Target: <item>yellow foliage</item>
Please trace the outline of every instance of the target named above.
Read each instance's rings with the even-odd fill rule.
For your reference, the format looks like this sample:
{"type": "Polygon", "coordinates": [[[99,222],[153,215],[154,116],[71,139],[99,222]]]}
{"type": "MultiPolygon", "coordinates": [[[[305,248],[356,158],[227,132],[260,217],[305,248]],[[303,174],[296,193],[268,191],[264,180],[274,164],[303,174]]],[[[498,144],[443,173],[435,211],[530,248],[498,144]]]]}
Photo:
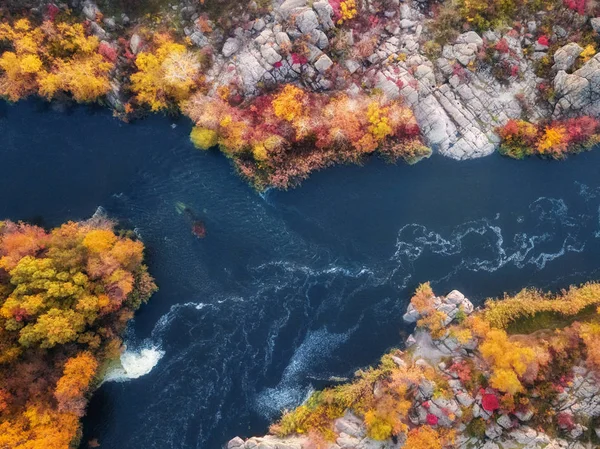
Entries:
{"type": "Polygon", "coordinates": [[[537,149],[539,153],[543,154],[550,151],[555,152],[561,152],[567,149],[567,130],[560,126],[552,127],[548,126],[544,131],[537,144],[537,149]]]}
{"type": "Polygon", "coordinates": [[[600,340],[600,324],[596,323],[589,323],[581,326],[580,334],[583,341],[586,346],[587,354],[587,362],[590,367],[600,372],[600,344],[598,343],[600,340]]]}
{"type": "Polygon", "coordinates": [[[588,44],[580,55],[580,57],[584,63],[589,61],[596,53],[596,49],[594,45],[595,44],[588,44]]]}
{"type": "Polygon", "coordinates": [[[292,85],[286,85],[280,93],[273,99],[272,104],[274,112],[277,117],[291,122],[292,121],[302,116],[304,112],[304,107],[302,101],[305,93],[300,89],[292,85]]]}
{"type": "Polygon", "coordinates": [[[567,291],[555,297],[543,294],[536,290],[530,289],[524,289],[513,297],[507,297],[500,301],[487,301],[484,316],[486,322],[495,327],[506,328],[514,321],[518,319],[532,317],[538,313],[547,312],[553,312],[567,317],[576,315],[588,307],[600,305],[600,283],[587,283],[579,287],[572,287],[567,291]]]}
{"type": "Polygon", "coordinates": [[[20,19],[11,26],[7,24],[0,25],[0,40],[9,41],[13,51],[5,51],[0,58],[0,95],[5,96],[13,102],[36,92],[50,100],[59,91],[70,93],[76,101],[85,102],[93,101],[110,90],[108,75],[113,66],[97,53],[99,42],[95,36],[86,36],[82,24],[74,24],[45,22],[40,28],[32,28],[27,19],[20,19]]]}
{"type": "Polygon", "coordinates": [[[457,340],[460,344],[465,344],[469,342],[473,337],[473,335],[471,331],[467,328],[460,328],[453,331],[453,335],[457,340]]]}
{"type": "Polygon", "coordinates": [[[39,57],[34,54],[30,54],[23,56],[20,61],[20,69],[23,73],[27,73],[29,74],[38,72],[42,68],[43,64],[39,57]]]}
{"type": "Polygon", "coordinates": [[[197,54],[188,50],[185,46],[163,39],[154,53],[150,52],[141,52],[136,59],[136,64],[138,71],[131,76],[132,89],[136,94],[137,101],[150,107],[153,112],[168,108],[171,102],[180,102],[188,98],[199,80],[201,65],[197,54]]]}
{"type": "Polygon", "coordinates": [[[378,103],[373,102],[368,105],[367,116],[371,125],[369,131],[377,141],[381,141],[393,133],[393,129],[389,124],[389,120],[387,116],[388,111],[387,108],[381,108],[378,103]]]}
{"type": "Polygon", "coordinates": [[[267,150],[264,144],[255,144],[252,149],[255,160],[259,161],[263,161],[267,159],[268,159],[268,155],[267,150]]]}
{"type": "Polygon", "coordinates": [[[338,25],[341,25],[345,21],[349,20],[357,16],[356,1],[354,0],[342,0],[340,3],[340,17],[337,22],[338,25]]]}
{"type": "Polygon", "coordinates": [[[113,232],[110,230],[99,229],[88,232],[83,241],[83,245],[90,251],[94,253],[99,253],[106,252],[110,251],[117,240],[117,238],[113,232]]]}
{"type": "Polygon", "coordinates": [[[387,439],[391,437],[393,432],[393,426],[385,419],[379,416],[375,410],[369,410],[365,415],[364,421],[367,427],[367,431],[369,436],[373,439],[382,441],[387,439]]]}
{"type": "Polygon", "coordinates": [[[535,360],[536,356],[533,350],[517,342],[511,341],[505,331],[501,329],[491,329],[484,338],[483,342],[480,344],[479,349],[484,359],[490,364],[492,371],[492,380],[494,388],[510,394],[514,394],[522,390],[522,385],[518,378],[524,374],[529,364],[535,360]]]}
{"type": "Polygon", "coordinates": [[[431,312],[433,309],[433,300],[435,296],[429,282],[427,282],[419,285],[416,290],[415,293],[411,299],[411,303],[416,310],[422,314],[431,312]]]}
{"type": "Polygon", "coordinates": [[[70,93],[77,102],[90,102],[107,93],[110,89],[110,84],[108,78],[108,73],[112,67],[112,64],[105,61],[101,55],[97,54],[87,56],[74,58],[69,61],[56,61],[52,72],[47,74],[42,74],[39,79],[39,90],[40,94],[50,100],[60,90],[70,93]]]}
{"type": "Polygon", "coordinates": [[[196,126],[192,130],[190,137],[190,139],[195,146],[195,147],[203,150],[207,150],[216,145],[218,141],[218,136],[216,132],[212,130],[196,126]]]}

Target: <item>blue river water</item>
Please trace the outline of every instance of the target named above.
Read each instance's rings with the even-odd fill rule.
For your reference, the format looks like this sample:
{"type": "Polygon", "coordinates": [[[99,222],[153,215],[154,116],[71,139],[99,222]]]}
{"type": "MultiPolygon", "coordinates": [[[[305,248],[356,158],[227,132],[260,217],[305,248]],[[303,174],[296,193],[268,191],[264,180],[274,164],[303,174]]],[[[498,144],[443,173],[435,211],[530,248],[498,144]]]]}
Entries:
{"type": "Polygon", "coordinates": [[[325,386],[331,376],[351,376],[356,369],[375,362],[387,349],[400,345],[410,330],[401,320],[411,293],[419,283],[429,280],[440,294],[456,287],[476,303],[529,285],[552,291],[598,277],[600,266],[600,151],[585,153],[561,162],[535,160],[515,161],[496,156],[461,163],[437,156],[413,166],[388,165],[374,158],[363,166],[337,167],[315,174],[298,189],[257,194],[237,177],[226,158],[216,152],[195,151],[188,140],[189,121],[156,116],[131,124],[121,123],[103,111],[81,108],[60,112],[36,101],[0,106],[0,192],[0,217],[34,222],[49,226],[90,217],[100,205],[124,227],[135,228],[147,246],[148,265],[161,290],[138,312],[126,335],[131,370],[104,383],[92,398],[84,425],[83,443],[96,438],[104,449],[221,448],[232,436],[262,434],[283,409],[297,406],[313,388],[325,386]],[[201,241],[191,233],[189,222],[174,207],[181,200],[206,222],[207,237],[201,241]]]}

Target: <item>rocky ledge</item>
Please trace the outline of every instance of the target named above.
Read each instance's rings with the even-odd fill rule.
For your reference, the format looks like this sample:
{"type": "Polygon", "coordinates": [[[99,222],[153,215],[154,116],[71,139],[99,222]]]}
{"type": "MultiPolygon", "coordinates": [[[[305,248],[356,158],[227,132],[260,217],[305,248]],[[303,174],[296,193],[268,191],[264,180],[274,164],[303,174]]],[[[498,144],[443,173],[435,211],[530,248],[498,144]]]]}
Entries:
{"type": "MultiPolygon", "coordinates": [[[[199,15],[198,2],[184,2],[172,5],[170,12],[177,20],[191,44],[213,55],[212,66],[205,75],[210,95],[217,95],[224,86],[246,100],[280,84],[295,83],[310,91],[331,92],[346,91],[353,94],[378,88],[390,99],[403,99],[413,110],[427,144],[447,156],[458,160],[490,155],[500,142],[495,130],[511,119],[526,118],[531,121],[582,115],[600,116],[600,56],[593,45],[585,47],[569,40],[583,28],[600,32],[600,18],[589,17],[573,11],[561,12],[561,23],[570,23],[571,30],[559,25],[547,29],[548,12],[541,12],[523,24],[480,32],[468,31],[440,46],[432,38],[440,24],[434,19],[430,2],[390,0],[372,3],[318,0],[275,0],[267,9],[258,9],[252,1],[238,21],[239,26],[224,30],[199,15]],[[353,21],[340,18],[340,3],[351,5],[355,19],[366,23],[354,27],[353,21]]],[[[119,37],[129,34],[130,49],[133,54],[143,51],[147,44],[127,17],[105,17],[101,23],[95,22],[101,11],[91,0],[74,1],[92,24],[91,31],[111,46],[117,46],[119,37]]],[[[117,70],[109,99],[116,108],[127,99],[117,70]]]]}
{"type": "MultiPolygon", "coordinates": [[[[409,323],[418,322],[417,330],[407,339],[404,352],[396,350],[384,357],[378,369],[360,372],[354,388],[362,391],[351,407],[333,412],[336,401],[350,390],[333,389],[328,397],[310,402],[284,417],[280,423],[272,428],[273,435],[243,439],[237,436],[226,445],[227,449],[304,449],[308,448],[347,449],[453,448],[470,449],[553,449],[564,448],[581,449],[597,447],[600,440],[600,387],[597,370],[580,358],[572,358],[573,363],[558,370],[536,367],[528,374],[529,366],[518,375],[526,388],[505,392],[511,388],[494,380],[494,370],[498,368],[490,365],[490,354],[493,350],[492,341],[498,351],[525,352],[524,345],[502,346],[494,334],[498,330],[480,325],[486,320],[485,311],[474,310],[472,303],[456,290],[443,297],[430,297],[425,307],[422,297],[413,301],[403,319],[409,323]],[[320,428],[326,438],[316,438],[303,422],[320,428]],[[404,394],[407,401],[401,407],[388,398],[404,394]],[[332,419],[329,427],[319,420],[324,416],[331,417],[330,412],[339,415],[332,419]],[[388,439],[381,422],[393,423],[388,439]],[[425,438],[425,430],[434,432],[435,438],[425,438]],[[464,329],[473,329],[473,335],[464,336],[464,329]],[[440,320],[432,327],[431,316],[440,320]],[[483,330],[487,335],[474,336],[483,330]],[[553,389],[552,394],[544,390],[549,387],[553,389]]],[[[534,348],[541,341],[532,336],[531,343],[534,348]]],[[[513,335],[511,339],[518,341],[523,336],[513,335]]],[[[543,338],[553,339],[546,333],[543,338]]]]}

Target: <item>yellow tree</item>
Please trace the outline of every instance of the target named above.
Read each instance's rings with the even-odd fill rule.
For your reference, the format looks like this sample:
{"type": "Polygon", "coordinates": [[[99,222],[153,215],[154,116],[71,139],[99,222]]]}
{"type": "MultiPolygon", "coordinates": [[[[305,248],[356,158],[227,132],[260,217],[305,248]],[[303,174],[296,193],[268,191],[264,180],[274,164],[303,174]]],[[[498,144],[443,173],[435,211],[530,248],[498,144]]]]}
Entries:
{"type": "Polygon", "coordinates": [[[136,64],[138,71],[131,76],[132,89],[136,94],[136,98],[139,103],[148,105],[153,112],[168,108],[171,102],[180,102],[188,98],[199,80],[201,73],[201,64],[197,53],[188,50],[185,46],[173,42],[161,36],[157,38],[159,44],[154,52],[141,52],[136,59],[136,64]]]}

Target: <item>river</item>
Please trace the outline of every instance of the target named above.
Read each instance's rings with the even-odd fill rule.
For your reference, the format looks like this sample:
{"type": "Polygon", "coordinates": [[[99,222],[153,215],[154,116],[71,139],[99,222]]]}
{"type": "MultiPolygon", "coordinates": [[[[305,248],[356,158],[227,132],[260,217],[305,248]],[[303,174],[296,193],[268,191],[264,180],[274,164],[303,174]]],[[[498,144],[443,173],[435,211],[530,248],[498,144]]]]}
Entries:
{"type": "Polygon", "coordinates": [[[189,121],[156,116],[131,124],[123,124],[104,111],[81,107],[61,112],[37,101],[0,106],[1,192],[0,217],[55,226],[65,221],[89,218],[100,205],[124,227],[135,228],[147,245],[148,265],[161,290],[137,314],[126,335],[125,373],[114,373],[93,396],[84,423],[84,442],[95,438],[107,449],[219,448],[235,435],[263,434],[282,409],[297,406],[313,388],[324,386],[330,376],[351,376],[356,369],[374,363],[389,348],[400,345],[409,329],[401,320],[412,290],[428,279],[439,294],[457,288],[479,305],[486,298],[528,286],[557,289],[598,277],[600,266],[600,151],[585,153],[561,162],[537,160],[515,161],[496,156],[460,163],[437,155],[414,166],[386,164],[374,158],[362,166],[337,167],[315,174],[298,189],[257,194],[236,176],[227,159],[218,153],[196,151],[188,141],[189,121]],[[207,237],[200,241],[191,232],[189,222],[176,211],[175,203],[184,202],[206,222],[207,237]]]}

